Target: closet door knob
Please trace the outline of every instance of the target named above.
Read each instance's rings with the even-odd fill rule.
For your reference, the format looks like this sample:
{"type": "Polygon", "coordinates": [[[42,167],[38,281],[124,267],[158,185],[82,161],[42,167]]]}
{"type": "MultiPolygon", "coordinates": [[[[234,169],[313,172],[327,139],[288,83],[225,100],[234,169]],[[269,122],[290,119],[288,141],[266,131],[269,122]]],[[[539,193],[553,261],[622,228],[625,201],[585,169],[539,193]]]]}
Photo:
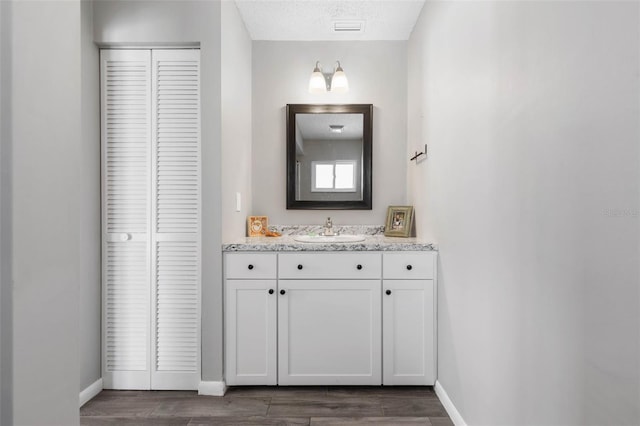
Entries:
{"type": "Polygon", "coordinates": [[[268,292],[270,294],[274,294],[274,289],[269,289],[268,292]]]}
{"type": "Polygon", "coordinates": [[[249,264],[248,267],[249,270],[251,270],[255,267],[251,264],[249,264]]]}
{"type": "Polygon", "coordinates": [[[280,294],[283,295],[287,292],[283,289],[281,291],[280,289],[280,294]]]}
{"type": "Polygon", "coordinates": [[[303,269],[303,265],[302,264],[298,264],[297,267],[298,270],[302,270],[303,269]]]}
{"type": "Polygon", "coordinates": [[[391,293],[391,290],[386,290],[386,292],[384,292],[388,295],[391,295],[392,291],[391,293]]]}
{"type": "Polygon", "coordinates": [[[360,264],[358,264],[357,267],[358,270],[360,270],[364,267],[360,264]]]}
{"type": "Polygon", "coordinates": [[[131,237],[131,235],[127,233],[121,233],[119,237],[120,241],[128,241],[131,237]]]}
{"type": "Polygon", "coordinates": [[[412,271],[412,265],[408,265],[407,264],[406,269],[410,271],[411,269],[412,271]]]}

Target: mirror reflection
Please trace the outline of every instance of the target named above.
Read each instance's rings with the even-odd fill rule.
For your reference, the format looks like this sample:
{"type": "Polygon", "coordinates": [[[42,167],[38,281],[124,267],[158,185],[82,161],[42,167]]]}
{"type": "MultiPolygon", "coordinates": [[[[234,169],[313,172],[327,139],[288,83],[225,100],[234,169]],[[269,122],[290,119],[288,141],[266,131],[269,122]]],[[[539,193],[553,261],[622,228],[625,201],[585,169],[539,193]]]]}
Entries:
{"type": "Polygon", "coordinates": [[[292,104],[287,106],[287,209],[371,209],[371,154],[372,104],[323,105],[292,104]]]}
{"type": "Polygon", "coordinates": [[[362,200],[362,167],[363,145],[363,114],[297,114],[295,119],[296,127],[296,200],[318,201],[339,200],[362,200]]]}

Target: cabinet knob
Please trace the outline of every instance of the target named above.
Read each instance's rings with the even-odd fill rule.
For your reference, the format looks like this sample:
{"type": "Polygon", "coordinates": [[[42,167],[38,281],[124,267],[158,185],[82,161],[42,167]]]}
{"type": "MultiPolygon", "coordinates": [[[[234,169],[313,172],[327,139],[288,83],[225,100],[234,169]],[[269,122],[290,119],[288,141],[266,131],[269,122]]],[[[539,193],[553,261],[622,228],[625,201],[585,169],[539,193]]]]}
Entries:
{"type": "Polygon", "coordinates": [[[283,295],[287,292],[283,289],[281,289],[280,292],[281,295],[283,295]]]}
{"type": "Polygon", "coordinates": [[[360,270],[364,267],[360,264],[358,264],[357,267],[358,270],[360,270]]]}
{"type": "Polygon", "coordinates": [[[248,267],[249,270],[251,270],[255,267],[251,264],[249,264],[248,267]]]}
{"type": "Polygon", "coordinates": [[[408,270],[412,270],[412,265],[407,265],[406,268],[408,270]]]}
{"type": "Polygon", "coordinates": [[[274,289],[269,289],[268,292],[270,294],[274,294],[274,289]]]}
{"type": "Polygon", "coordinates": [[[392,291],[391,293],[391,290],[387,290],[384,292],[388,295],[391,295],[392,291]]]}
{"type": "Polygon", "coordinates": [[[303,269],[303,265],[302,264],[298,264],[297,267],[298,270],[302,270],[303,269]]]}

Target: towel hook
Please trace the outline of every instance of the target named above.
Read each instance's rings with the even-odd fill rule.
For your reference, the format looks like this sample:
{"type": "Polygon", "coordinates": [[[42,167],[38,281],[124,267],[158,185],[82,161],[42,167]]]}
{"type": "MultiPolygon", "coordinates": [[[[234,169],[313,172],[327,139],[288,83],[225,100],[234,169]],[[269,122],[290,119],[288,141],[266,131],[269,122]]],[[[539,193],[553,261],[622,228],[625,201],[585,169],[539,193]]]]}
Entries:
{"type": "Polygon", "coordinates": [[[423,152],[419,152],[415,151],[415,155],[414,156],[410,158],[410,161],[416,160],[416,164],[417,163],[417,159],[423,155],[426,156],[427,154],[427,144],[424,145],[424,150],[423,152]]]}

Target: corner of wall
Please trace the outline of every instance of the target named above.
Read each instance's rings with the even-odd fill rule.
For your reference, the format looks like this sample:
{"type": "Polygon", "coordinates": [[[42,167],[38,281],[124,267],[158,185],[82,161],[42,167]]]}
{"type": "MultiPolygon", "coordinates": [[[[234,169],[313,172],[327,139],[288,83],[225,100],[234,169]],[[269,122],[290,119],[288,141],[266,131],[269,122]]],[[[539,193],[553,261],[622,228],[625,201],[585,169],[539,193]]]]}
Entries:
{"type": "Polygon", "coordinates": [[[82,137],[80,173],[82,177],[79,183],[80,208],[81,212],[78,226],[81,230],[80,235],[80,290],[79,294],[80,326],[79,334],[80,356],[80,389],[85,389],[101,377],[101,249],[100,151],[99,86],[99,51],[94,41],[93,22],[94,0],[81,1],[81,126],[82,137]]]}
{"type": "Polygon", "coordinates": [[[223,2],[221,9],[222,18],[221,33],[221,74],[222,86],[221,90],[222,138],[222,205],[222,240],[227,241],[245,236],[246,218],[252,212],[252,189],[251,185],[252,171],[252,87],[251,80],[252,42],[234,2],[223,2]],[[237,197],[240,197],[239,207],[237,197]]]}
{"type": "Polygon", "coordinates": [[[12,373],[13,369],[12,356],[13,324],[12,315],[12,237],[11,176],[12,172],[11,159],[11,48],[11,2],[0,2],[0,424],[13,424],[13,384],[12,373]]]}
{"type": "Polygon", "coordinates": [[[20,2],[12,2],[12,94],[11,98],[12,170],[12,260],[14,286],[13,303],[13,421],[17,424],[77,424],[80,374],[79,333],[79,309],[80,273],[82,265],[79,224],[83,199],[77,189],[82,177],[80,170],[82,158],[81,53],[81,2],[20,2]],[[43,40],[57,48],[43,48],[43,40]],[[33,400],[38,401],[38,410],[33,407],[33,400]],[[39,320],[34,319],[34,312],[38,313],[39,320]]]}

